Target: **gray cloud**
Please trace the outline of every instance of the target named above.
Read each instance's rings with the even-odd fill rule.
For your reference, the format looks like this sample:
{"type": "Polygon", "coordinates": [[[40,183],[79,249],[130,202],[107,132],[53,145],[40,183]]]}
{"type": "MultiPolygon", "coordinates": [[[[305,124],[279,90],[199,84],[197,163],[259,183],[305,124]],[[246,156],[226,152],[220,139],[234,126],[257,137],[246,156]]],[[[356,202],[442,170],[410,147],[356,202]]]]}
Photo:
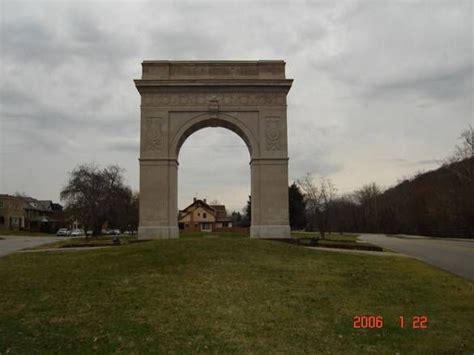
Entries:
{"type": "Polygon", "coordinates": [[[413,161],[408,159],[402,158],[388,158],[383,160],[389,163],[393,163],[406,166],[415,166],[428,165],[439,164],[439,160],[437,159],[431,159],[419,160],[413,161]]]}
{"type": "Polygon", "coordinates": [[[422,93],[436,100],[451,99],[455,99],[462,95],[473,91],[474,75],[474,64],[470,64],[463,67],[453,68],[448,72],[434,73],[430,75],[416,77],[408,79],[400,79],[392,82],[374,86],[372,96],[385,96],[389,98],[395,98],[404,93],[422,93]]]}
{"type": "MultiPolygon", "coordinates": [[[[57,198],[70,170],[80,163],[93,161],[99,164],[117,163],[125,168],[128,182],[138,190],[139,96],[131,80],[140,76],[140,62],[145,59],[286,59],[287,76],[296,79],[289,95],[288,120],[290,164],[290,181],[308,172],[330,177],[343,192],[371,181],[390,186],[401,176],[414,173],[420,167],[432,167],[452,150],[461,130],[473,121],[473,1],[428,1],[406,2],[345,1],[331,2],[218,1],[140,2],[133,3],[48,1],[24,2],[3,1],[0,28],[1,50],[0,103],[0,192],[24,191],[40,198],[57,198]]],[[[184,207],[196,192],[200,197],[217,198],[236,210],[243,206],[250,190],[248,156],[245,145],[233,132],[207,129],[195,133],[186,141],[180,154],[179,183],[180,206],[184,207]]]]}
{"type": "Polygon", "coordinates": [[[420,1],[411,3],[393,2],[365,2],[343,18],[344,35],[338,36],[342,48],[335,56],[314,62],[314,66],[350,86],[355,93],[387,95],[395,92],[399,94],[406,90],[436,95],[438,99],[444,96],[450,97],[454,94],[466,94],[466,85],[470,85],[472,90],[473,49],[472,32],[469,27],[472,22],[472,1],[459,1],[455,4],[444,2],[420,1]]]}

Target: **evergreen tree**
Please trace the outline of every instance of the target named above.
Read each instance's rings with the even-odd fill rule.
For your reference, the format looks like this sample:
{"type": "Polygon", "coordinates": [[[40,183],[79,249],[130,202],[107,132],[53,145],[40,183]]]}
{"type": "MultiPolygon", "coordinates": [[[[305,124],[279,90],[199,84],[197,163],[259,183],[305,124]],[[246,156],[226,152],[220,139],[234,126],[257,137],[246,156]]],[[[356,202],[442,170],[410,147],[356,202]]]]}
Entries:
{"type": "Polygon", "coordinates": [[[250,226],[251,224],[251,196],[248,196],[248,200],[246,205],[243,210],[244,214],[243,222],[242,225],[246,227],[250,226]]]}
{"type": "Polygon", "coordinates": [[[294,182],[289,188],[289,214],[290,226],[292,230],[304,229],[306,226],[306,204],[304,200],[304,197],[300,190],[298,186],[294,182]]]}

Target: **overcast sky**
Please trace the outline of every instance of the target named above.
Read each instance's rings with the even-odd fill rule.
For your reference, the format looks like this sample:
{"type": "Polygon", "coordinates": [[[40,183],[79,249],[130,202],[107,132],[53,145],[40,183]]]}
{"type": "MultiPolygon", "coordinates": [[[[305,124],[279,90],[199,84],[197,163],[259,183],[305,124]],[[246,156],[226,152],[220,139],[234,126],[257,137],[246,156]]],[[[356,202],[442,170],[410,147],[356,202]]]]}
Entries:
{"type": "MultiPolygon", "coordinates": [[[[40,199],[57,200],[71,170],[80,163],[118,164],[124,168],[127,183],[138,191],[139,96],[132,79],[141,77],[141,60],[160,59],[202,60],[209,59],[282,59],[286,61],[287,77],[295,80],[288,97],[289,167],[290,182],[308,172],[331,178],[341,193],[349,192],[367,183],[375,182],[385,187],[395,184],[400,177],[435,168],[453,149],[462,130],[473,123],[473,1],[332,1],[204,2],[195,0],[188,2],[140,1],[134,2],[101,1],[1,2],[0,157],[0,193],[24,192],[40,199]]],[[[249,153],[242,140],[235,134],[222,128],[208,128],[195,133],[185,143],[179,156],[179,208],[185,207],[194,196],[218,200],[232,210],[242,208],[250,191],[249,153]]]]}

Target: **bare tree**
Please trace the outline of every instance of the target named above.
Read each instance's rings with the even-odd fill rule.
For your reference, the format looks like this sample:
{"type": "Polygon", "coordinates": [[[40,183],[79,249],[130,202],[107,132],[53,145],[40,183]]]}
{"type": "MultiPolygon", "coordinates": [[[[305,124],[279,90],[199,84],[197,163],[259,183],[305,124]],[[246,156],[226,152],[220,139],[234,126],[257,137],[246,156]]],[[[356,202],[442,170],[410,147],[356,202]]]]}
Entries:
{"type": "Polygon", "coordinates": [[[104,222],[118,226],[124,221],[128,211],[130,210],[130,204],[134,203],[133,196],[131,189],[123,183],[122,169],[118,166],[112,165],[102,169],[93,164],[85,164],[79,166],[71,172],[68,182],[61,192],[61,199],[66,203],[66,210],[73,218],[77,219],[83,224],[86,229],[92,229],[95,236],[99,233],[104,222]]]}
{"type": "MultiPolygon", "coordinates": [[[[474,129],[470,124],[469,128],[462,131],[460,137],[461,143],[455,146],[455,150],[453,154],[446,159],[443,165],[446,169],[454,174],[455,178],[455,188],[458,192],[457,194],[449,193],[449,199],[451,210],[451,215],[453,215],[455,210],[458,209],[457,214],[462,217],[466,224],[470,226],[470,232],[474,231],[474,129]]],[[[461,223],[457,222],[458,226],[461,223]]]]}
{"type": "Polygon", "coordinates": [[[463,130],[459,138],[461,140],[461,144],[455,146],[455,150],[453,154],[443,161],[443,165],[455,173],[459,179],[461,183],[474,184],[474,128],[470,125],[468,129],[463,130]],[[465,164],[454,164],[464,160],[469,160],[469,163],[465,164]]]}
{"type": "Polygon", "coordinates": [[[474,157],[474,128],[470,125],[468,129],[463,130],[459,138],[459,139],[463,140],[462,141],[461,145],[456,145],[455,150],[453,156],[456,161],[460,161],[466,159],[474,157]]]}
{"type": "Polygon", "coordinates": [[[307,174],[304,178],[297,180],[297,184],[302,191],[304,195],[310,228],[313,226],[317,226],[322,238],[325,239],[325,233],[331,230],[330,214],[333,200],[335,199],[336,189],[333,183],[328,178],[323,178],[315,179],[311,174],[307,174]]]}
{"type": "Polygon", "coordinates": [[[364,185],[364,186],[355,192],[355,196],[357,201],[362,208],[365,220],[365,224],[369,229],[370,231],[374,231],[378,230],[379,222],[379,213],[378,198],[382,193],[382,189],[375,183],[364,185]]]}

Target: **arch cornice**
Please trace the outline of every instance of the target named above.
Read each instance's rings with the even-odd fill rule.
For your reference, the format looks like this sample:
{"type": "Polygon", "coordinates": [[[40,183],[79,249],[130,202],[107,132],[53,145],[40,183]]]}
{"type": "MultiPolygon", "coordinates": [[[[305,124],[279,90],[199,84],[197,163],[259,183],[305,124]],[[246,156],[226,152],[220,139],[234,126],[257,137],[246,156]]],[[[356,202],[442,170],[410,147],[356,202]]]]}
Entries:
{"type": "Polygon", "coordinates": [[[276,88],[288,92],[292,85],[293,79],[273,80],[224,80],[220,79],[196,80],[149,80],[137,79],[133,81],[140,93],[147,89],[161,87],[171,88],[174,87],[183,88],[210,87],[217,88],[221,87],[244,88],[257,88],[261,90],[265,88],[276,88]]]}

